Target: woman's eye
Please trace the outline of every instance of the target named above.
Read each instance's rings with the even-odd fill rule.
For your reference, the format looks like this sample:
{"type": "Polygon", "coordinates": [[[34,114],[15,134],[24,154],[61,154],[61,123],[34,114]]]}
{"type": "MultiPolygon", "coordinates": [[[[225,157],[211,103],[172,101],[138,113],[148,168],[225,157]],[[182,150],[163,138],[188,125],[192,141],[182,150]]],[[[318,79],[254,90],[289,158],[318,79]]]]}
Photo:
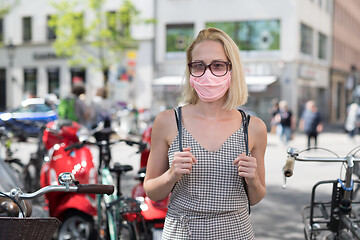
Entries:
{"type": "Polygon", "coordinates": [[[204,65],[200,63],[196,63],[198,64],[194,64],[193,67],[195,69],[203,69],[204,67],[204,65]]]}

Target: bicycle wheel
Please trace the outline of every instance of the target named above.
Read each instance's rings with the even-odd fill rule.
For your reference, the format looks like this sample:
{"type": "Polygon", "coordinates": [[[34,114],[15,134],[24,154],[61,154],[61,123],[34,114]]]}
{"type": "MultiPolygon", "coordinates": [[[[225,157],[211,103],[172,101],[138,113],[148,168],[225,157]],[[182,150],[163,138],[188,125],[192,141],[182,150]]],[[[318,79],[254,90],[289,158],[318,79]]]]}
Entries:
{"type": "Polygon", "coordinates": [[[134,223],[133,222],[123,221],[122,224],[120,233],[119,240],[135,240],[137,239],[136,234],[135,228],[136,228],[134,223]]]}
{"type": "MultiPolygon", "coordinates": [[[[353,203],[352,206],[351,214],[357,219],[359,219],[360,217],[360,204],[356,203],[357,204],[353,203]]],[[[360,189],[358,186],[353,193],[353,201],[356,202],[360,202],[360,189]]]]}
{"type": "Polygon", "coordinates": [[[83,240],[91,240],[96,239],[96,233],[94,229],[94,223],[92,219],[88,216],[80,212],[73,212],[66,217],[60,227],[58,233],[58,240],[68,240],[72,239],[83,240]]]}

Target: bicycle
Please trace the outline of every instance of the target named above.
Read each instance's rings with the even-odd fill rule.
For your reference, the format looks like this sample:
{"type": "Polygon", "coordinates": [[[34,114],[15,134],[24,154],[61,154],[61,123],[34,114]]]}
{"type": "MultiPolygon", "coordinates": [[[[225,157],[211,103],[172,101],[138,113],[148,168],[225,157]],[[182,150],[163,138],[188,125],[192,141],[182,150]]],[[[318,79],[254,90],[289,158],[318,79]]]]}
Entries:
{"type": "Polygon", "coordinates": [[[42,218],[36,218],[28,217],[28,212],[27,210],[29,205],[25,203],[25,200],[33,199],[50,192],[70,192],[96,194],[112,194],[114,190],[114,186],[110,185],[94,184],[79,184],[72,173],[63,173],[59,175],[58,180],[60,185],[53,185],[44,187],[32,193],[23,193],[20,188],[14,188],[9,192],[0,192],[0,213],[7,213],[8,217],[0,217],[0,239],[18,240],[19,239],[27,240],[34,239],[51,239],[51,238],[56,230],[60,225],[60,221],[57,219],[52,217],[42,218]],[[18,212],[18,216],[15,216],[15,212],[18,212]]]}
{"type": "Polygon", "coordinates": [[[320,148],[310,148],[300,151],[294,148],[288,148],[287,152],[288,156],[286,163],[283,169],[284,179],[284,189],[286,185],[286,178],[292,176],[295,161],[312,162],[337,162],[345,164],[345,177],[334,180],[328,180],[320,181],[314,185],[312,189],[310,205],[304,207],[301,213],[304,226],[304,231],[305,239],[310,240],[325,239],[329,240],[354,239],[360,239],[360,228],[358,224],[360,220],[356,214],[356,209],[353,209],[353,205],[359,208],[360,201],[354,197],[355,190],[354,183],[359,187],[360,179],[353,179],[353,172],[354,164],[360,162],[360,158],[355,156],[360,150],[360,146],[351,151],[344,157],[340,157],[328,149],[320,148]],[[319,186],[328,185],[332,186],[332,193],[330,201],[321,201],[316,198],[316,194],[319,186]],[[312,149],[322,149],[335,154],[335,157],[308,157],[301,154],[312,149]]]}
{"type": "Polygon", "coordinates": [[[141,149],[146,147],[140,142],[122,139],[114,140],[110,140],[110,135],[114,132],[109,128],[105,128],[95,132],[95,136],[98,141],[94,142],[86,140],[68,147],[66,150],[69,150],[73,148],[80,148],[86,145],[91,145],[99,147],[99,162],[98,171],[100,178],[99,182],[108,185],[115,185],[116,187],[113,194],[107,196],[103,195],[97,195],[97,201],[98,217],[97,222],[100,239],[104,239],[117,240],[115,239],[125,240],[146,239],[145,233],[146,233],[145,225],[142,220],[140,202],[133,198],[124,196],[121,190],[121,177],[124,173],[132,170],[134,168],[130,165],[122,165],[116,162],[112,167],[111,164],[112,160],[111,153],[111,146],[124,141],[128,146],[139,145],[141,149]],[[112,174],[116,175],[115,182],[112,174]]]}
{"type": "Polygon", "coordinates": [[[14,157],[14,153],[18,150],[13,150],[12,145],[13,142],[15,137],[13,132],[6,129],[5,127],[1,126],[0,129],[0,140],[1,144],[4,148],[5,152],[4,162],[6,162],[13,170],[16,174],[17,179],[21,179],[21,174],[23,170],[24,166],[24,165],[19,158],[14,157]]]}

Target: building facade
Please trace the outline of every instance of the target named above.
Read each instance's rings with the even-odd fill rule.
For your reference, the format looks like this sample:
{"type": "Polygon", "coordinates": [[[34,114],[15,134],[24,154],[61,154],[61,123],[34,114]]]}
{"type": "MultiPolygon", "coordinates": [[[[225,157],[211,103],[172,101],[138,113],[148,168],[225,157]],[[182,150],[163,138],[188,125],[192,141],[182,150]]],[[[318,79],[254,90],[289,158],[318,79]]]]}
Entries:
{"type": "MultiPolygon", "coordinates": [[[[48,0],[40,0],[32,1],[22,0],[0,21],[1,41],[5,44],[0,50],[0,87],[1,91],[0,106],[2,110],[19,105],[22,100],[30,96],[45,97],[52,92],[59,97],[65,97],[70,93],[72,84],[77,81],[81,81],[85,83],[88,101],[95,95],[97,88],[102,87],[104,83],[102,72],[92,65],[82,66],[69,66],[68,59],[56,57],[52,44],[56,36],[52,29],[47,26],[50,16],[57,13],[48,0]]],[[[151,82],[153,74],[153,44],[154,34],[153,25],[138,24],[132,27],[132,35],[140,43],[137,49],[126,54],[126,62],[116,63],[111,68],[113,73],[110,77],[112,94],[119,101],[132,97],[128,102],[140,108],[150,108],[149,98],[151,98],[151,82]],[[133,81],[129,81],[129,77],[120,79],[129,67],[133,69],[133,81]]],[[[136,0],[133,5],[140,11],[140,18],[153,19],[154,13],[154,2],[147,0],[136,0]]],[[[103,8],[103,12],[114,12],[120,8],[122,0],[107,1],[103,8]]],[[[79,9],[83,14],[85,24],[93,17],[87,8],[79,9]]]]}
{"type": "MultiPolygon", "coordinates": [[[[185,50],[187,45],[201,29],[210,26],[218,27],[228,33],[239,46],[250,94],[248,103],[245,107],[251,109],[268,124],[270,119],[269,111],[273,99],[286,100],[298,119],[306,101],[312,99],[316,101],[324,116],[328,116],[329,82],[329,70],[331,61],[332,9],[332,0],[278,0],[274,1],[258,0],[253,1],[237,0],[228,0],[221,2],[213,0],[177,0],[158,0],[156,10],[156,65],[155,78],[161,79],[168,79],[168,86],[172,85],[171,81],[180,82],[185,69],[185,50]]],[[[174,99],[173,95],[167,94],[169,98],[174,99]]],[[[169,91],[178,90],[171,87],[169,91]]]]}
{"type": "Polygon", "coordinates": [[[360,2],[355,0],[342,0],[344,1],[334,0],[334,7],[333,30],[333,54],[331,68],[331,101],[330,110],[331,114],[330,119],[332,123],[345,123],[347,108],[352,102],[360,103],[360,79],[359,75],[360,63],[360,31],[357,29],[360,29],[360,2]]]}
{"type": "MultiPolygon", "coordinates": [[[[332,115],[334,106],[334,83],[330,79],[330,67],[339,65],[332,61],[332,49],[333,13],[333,0],[255,0],[251,1],[241,0],[226,0],[221,2],[213,0],[133,0],[135,5],[146,18],[155,18],[156,24],[152,26],[134,26],[133,35],[140,43],[136,53],[129,54],[130,62],[136,73],[132,83],[121,81],[121,71],[116,66],[110,71],[109,80],[113,97],[118,101],[130,101],[139,108],[153,108],[155,113],[163,109],[173,107],[180,102],[180,87],[186,64],[185,50],[188,45],[201,29],[212,26],[220,28],[229,34],[239,46],[250,94],[246,108],[251,110],[269,125],[270,119],[269,112],[273,99],[286,100],[297,118],[300,117],[305,101],[314,99],[326,120],[332,115]],[[134,91],[129,94],[129,87],[134,91]]],[[[1,21],[0,29],[3,33],[3,42],[8,45],[11,41],[16,47],[14,57],[10,61],[6,48],[0,48],[0,88],[4,93],[0,99],[0,108],[15,106],[28,94],[35,90],[36,95],[42,97],[53,92],[62,97],[69,93],[73,80],[84,79],[89,97],[95,94],[96,88],[102,85],[102,73],[90,66],[69,67],[66,60],[56,57],[51,46],[53,40],[47,25],[48,16],[55,13],[47,0],[23,1],[1,21]]],[[[112,11],[120,5],[121,0],[107,2],[104,11],[112,11]]],[[[349,70],[347,66],[341,69],[349,70]]]]}

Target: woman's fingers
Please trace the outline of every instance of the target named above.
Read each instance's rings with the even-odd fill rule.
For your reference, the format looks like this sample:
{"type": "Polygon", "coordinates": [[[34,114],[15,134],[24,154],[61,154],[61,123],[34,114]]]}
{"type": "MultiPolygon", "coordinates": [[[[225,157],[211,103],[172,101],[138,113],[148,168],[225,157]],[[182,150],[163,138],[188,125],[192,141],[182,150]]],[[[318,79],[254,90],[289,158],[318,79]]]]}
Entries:
{"type": "Polygon", "coordinates": [[[174,153],[174,156],[171,168],[173,173],[176,175],[178,180],[180,179],[183,174],[189,174],[191,171],[193,164],[197,162],[195,156],[190,152],[190,148],[185,148],[184,147],[183,152],[178,152],[174,153]]]}
{"type": "Polygon", "coordinates": [[[251,178],[255,177],[256,172],[257,168],[257,163],[255,158],[250,156],[246,156],[245,154],[241,154],[234,160],[233,164],[237,166],[237,168],[239,176],[245,177],[247,178],[251,178]]]}

